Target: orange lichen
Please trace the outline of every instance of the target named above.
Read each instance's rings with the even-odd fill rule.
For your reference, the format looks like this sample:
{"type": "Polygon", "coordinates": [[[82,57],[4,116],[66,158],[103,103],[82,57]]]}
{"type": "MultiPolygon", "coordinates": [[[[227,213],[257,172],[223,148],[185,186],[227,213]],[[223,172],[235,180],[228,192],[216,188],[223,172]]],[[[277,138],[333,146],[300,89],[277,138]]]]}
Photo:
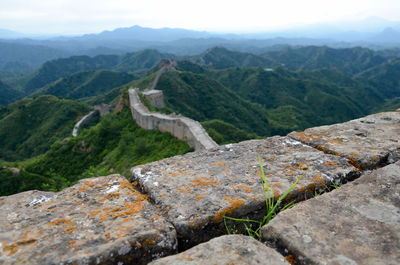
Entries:
{"type": "Polygon", "coordinates": [[[279,190],[273,190],[273,192],[275,199],[280,199],[278,198],[282,195],[281,194],[279,190]]]}
{"type": "Polygon", "coordinates": [[[333,144],[338,143],[339,143],[343,142],[343,138],[342,138],[336,137],[338,138],[330,139],[329,138],[328,142],[333,144]]]}
{"type": "Polygon", "coordinates": [[[87,190],[87,186],[83,184],[79,189],[78,192],[81,193],[88,191],[87,190]]]}
{"type": "Polygon", "coordinates": [[[297,262],[293,255],[290,254],[290,255],[285,256],[285,259],[292,265],[298,264],[297,263],[297,262]]]}
{"type": "Polygon", "coordinates": [[[354,157],[358,157],[360,156],[356,153],[352,152],[348,155],[350,155],[354,157]]]}
{"type": "Polygon", "coordinates": [[[195,200],[199,200],[204,199],[204,196],[203,195],[199,195],[194,198],[195,200]]]}
{"type": "Polygon", "coordinates": [[[142,247],[140,243],[136,243],[135,246],[135,247],[139,249],[142,248],[142,247]]]}
{"type": "Polygon", "coordinates": [[[252,192],[252,188],[249,187],[245,185],[237,185],[235,186],[231,186],[231,188],[236,190],[237,189],[241,189],[246,192],[248,193],[252,192]]]}
{"type": "Polygon", "coordinates": [[[293,133],[302,141],[305,142],[309,142],[311,139],[307,136],[306,136],[304,132],[297,132],[293,133]]]}
{"type": "Polygon", "coordinates": [[[296,173],[292,170],[283,170],[282,173],[285,174],[289,175],[293,175],[296,173]]]}
{"type": "Polygon", "coordinates": [[[120,197],[120,193],[116,192],[112,192],[108,194],[107,194],[106,198],[109,200],[113,200],[114,198],[118,198],[120,197]]]}
{"type": "MultiPolygon", "coordinates": [[[[123,180],[124,181],[120,181],[119,186],[120,184],[120,189],[128,189],[130,191],[134,192],[136,191],[133,187],[131,183],[129,181],[123,180]]],[[[137,185],[137,181],[136,184],[134,185],[137,185]]]]}
{"type": "Polygon", "coordinates": [[[181,192],[186,195],[190,193],[189,192],[193,191],[192,190],[190,187],[186,186],[184,187],[180,187],[176,189],[180,192],[181,192]]]}
{"type": "Polygon", "coordinates": [[[216,213],[213,219],[213,221],[217,223],[222,221],[224,215],[229,214],[230,214],[235,210],[245,203],[245,200],[241,199],[243,198],[237,197],[233,198],[228,196],[224,196],[225,201],[226,200],[231,204],[226,208],[221,210],[216,213]]]}
{"type": "Polygon", "coordinates": [[[326,163],[325,161],[325,165],[328,167],[332,167],[330,166],[335,167],[341,166],[331,161],[327,161],[326,163]]]}
{"type": "Polygon", "coordinates": [[[274,155],[270,155],[269,159],[271,160],[275,159],[275,156],[274,155]]]}
{"type": "Polygon", "coordinates": [[[224,167],[225,174],[228,175],[230,174],[230,170],[228,168],[224,167]]]}
{"type": "Polygon", "coordinates": [[[3,246],[3,250],[4,252],[8,251],[11,253],[7,254],[7,256],[11,256],[15,254],[17,251],[19,247],[17,244],[10,244],[12,245],[7,245],[3,246]]]}
{"type": "Polygon", "coordinates": [[[111,237],[110,233],[108,232],[103,235],[106,237],[107,241],[109,241],[111,237]]]}
{"type": "Polygon", "coordinates": [[[226,165],[226,162],[217,162],[219,163],[215,163],[211,166],[213,167],[224,166],[226,165]]]}
{"type": "Polygon", "coordinates": [[[316,182],[314,183],[322,184],[326,184],[326,183],[322,175],[320,174],[318,174],[318,175],[312,178],[312,181],[316,182]]]}
{"type": "Polygon", "coordinates": [[[202,177],[197,178],[193,180],[192,181],[192,185],[197,186],[203,187],[208,185],[217,186],[221,185],[221,183],[217,180],[215,180],[212,178],[202,176],[202,177]]]}
{"type": "Polygon", "coordinates": [[[53,221],[46,223],[49,225],[58,225],[62,224],[60,225],[68,224],[72,222],[72,219],[68,218],[61,218],[57,219],[54,219],[53,221]]]}
{"type": "Polygon", "coordinates": [[[55,211],[59,208],[54,207],[56,208],[49,208],[46,210],[51,211],[55,211]]]}
{"type": "Polygon", "coordinates": [[[71,233],[76,232],[76,231],[75,227],[71,224],[69,225],[68,226],[64,228],[64,232],[67,233],[71,233]]]}

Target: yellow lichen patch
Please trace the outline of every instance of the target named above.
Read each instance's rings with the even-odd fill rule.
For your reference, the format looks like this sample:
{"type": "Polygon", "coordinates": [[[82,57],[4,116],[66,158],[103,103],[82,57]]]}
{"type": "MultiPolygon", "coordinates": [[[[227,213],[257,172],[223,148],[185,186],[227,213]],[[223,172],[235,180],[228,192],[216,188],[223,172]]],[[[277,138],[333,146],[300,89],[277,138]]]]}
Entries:
{"type": "Polygon", "coordinates": [[[204,199],[204,196],[202,195],[197,195],[194,199],[198,201],[199,200],[204,199]]]}
{"type": "Polygon", "coordinates": [[[330,139],[326,142],[333,143],[331,144],[339,143],[343,142],[343,138],[342,138],[336,137],[338,138],[330,139]]]}
{"type": "Polygon", "coordinates": [[[302,141],[304,142],[308,142],[312,139],[310,137],[306,136],[304,132],[297,132],[293,133],[302,141]]]}
{"type": "Polygon", "coordinates": [[[190,174],[190,171],[184,171],[180,169],[181,170],[178,170],[181,175],[186,175],[190,174]]]}
{"type": "Polygon", "coordinates": [[[316,188],[316,184],[314,183],[312,183],[306,186],[304,186],[298,189],[299,192],[304,193],[302,192],[306,193],[310,193],[314,192],[316,188]]]}
{"type": "Polygon", "coordinates": [[[322,184],[326,184],[326,183],[322,175],[320,174],[318,174],[318,175],[312,178],[312,181],[316,182],[314,183],[322,184]]]}
{"type": "Polygon", "coordinates": [[[231,188],[235,190],[237,189],[241,189],[246,192],[248,193],[252,192],[252,188],[249,187],[245,185],[238,185],[234,186],[231,186],[231,188]]]}
{"type": "Polygon", "coordinates": [[[142,242],[146,245],[154,245],[155,244],[155,240],[154,239],[150,237],[151,238],[149,238],[143,241],[145,242],[142,242]]]}
{"type": "MultiPolygon", "coordinates": [[[[126,180],[122,180],[124,181],[120,181],[119,186],[120,184],[120,189],[128,189],[128,190],[133,192],[137,191],[135,190],[130,182],[126,180]]],[[[137,182],[134,184],[137,185],[137,182]]]]}
{"type": "Polygon", "coordinates": [[[78,193],[83,193],[87,191],[87,186],[84,184],[79,188],[78,193]]]}
{"type": "Polygon", "coordinates": [[[293,175],[296,173],[292,170],[290,170],[286,169],[288,170],[283,170],[282,173],[288,175],[293,175]]]}
{"type": "Polygon", "coordinates": [[[271,183],[269,186],[272,188],[280,188],[282,186],[281,183],[277,182],[275,183],[271,183]]]}
{"type": "Polygon", "coordinates": [[[62,225],[72,223],[72,219],[68,218],[57,218],[59,219],[55,219],[50,222],[46,223],[49,225],[54,225],[56,226],[61,224],[62,225]]]}
{"type": "Polygon", "coordinates": [[[17,251],[19,247],[17,244],[12,244],[8,245],[4,245],[3,248],[3,252],[5,252],[9,251],[10,253],[7,254],[7,256],[11,256],[14,255],[17,251]]]}
{"type": "Polygon", "coordinates": [[[76,231],[75,227],[71,224],[67,225],[64,229],[64,232],[67,233],[71,233],[76,232],[76,231]]]}
{"type": "Polygon", "coordinates": [[[216,163],[213,163],[212,167],[225,166],[226,164],[226,162],[220,162],[216,163]]]}
{"type": "Polygon", "coordinates": [[[107,194],[106,198],[109,200],[114,200],[112,199],[118,198],[120,197],[120,193],[116,192],[112,192],[108,194],[107,194]]]}
{"type": "Polygon", "coordinates": [[[238,209],[239,207],[245,203],[245,200],[241,199],[243,198],[237,197],[233,198],[228,196],[224,196],[224,199],[230,203],[229,207],[221,210],[216,213],[213,219],[214,222],[221,222],[223,218],[223,216],[227,214],[231,214],[234,210],[238,209]]]}
{"type": "Polygon", "coordinates": [[[224,167],[225,174],[228,175],[230,174],[230,170],[228,168],[224,167]]]}
{"type": "Polygon", "coordinates": [[[274,190],[273,193],[275,198],[278,199],[279,199],[279,198],[281,195],[280,191],[278,190],[274,190]]]}
{"type": "Polygon", "coordinates": [[[285,256],[285,258],[287,261],[288,262],[292,265],[298,264],[297,263],[297,262],[295,258],[294,259],[293,255],[289,255],[285,256]]]}
{"type": "Polygon", "coordinates": [[[192,189],[190,187],[186,186],[182,187],[178,187],[177,190],[182,193],[186,195],[190,193],[188,192],[192,192],[192,189]]]}
{"type": "Polygon", "coordinates": [[[335,167],[341,166],[331,161],[327,161],[326,163],[325,161],[325,165],[328,167],[332,167],[330,166],[335,167]]]}
{"type": "Polygon", "coordinates": [[[202,177],[197,178],[193,180],[192,181],[192,185],[197,186],[198,186],[202,187],[211,185],[212,186],[218,186],[222,184],[217,180],[215,180],[212,178],[202,176],[202,177]]]}

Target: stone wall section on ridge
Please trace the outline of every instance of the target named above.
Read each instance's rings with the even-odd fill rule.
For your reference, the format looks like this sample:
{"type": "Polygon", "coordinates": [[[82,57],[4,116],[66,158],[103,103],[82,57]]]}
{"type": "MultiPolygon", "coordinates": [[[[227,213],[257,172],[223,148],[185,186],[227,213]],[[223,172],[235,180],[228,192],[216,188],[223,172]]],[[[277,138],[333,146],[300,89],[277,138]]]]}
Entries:
{"type": "Polygon", "coordinates": [[[189,118],[178,115],[168,115],[151,112],[144,106],[139,97],[137,88],[130,88],[128,92],[129,94],[130,107],[134,121],[142,128],[149,130],[156,129],[160,130],[162,132],[168,132],[179,139],[187,140],[189,145],[197,150],[204,149],[210,149],[218,146],[207,133],[200,123],[189,118]]]}

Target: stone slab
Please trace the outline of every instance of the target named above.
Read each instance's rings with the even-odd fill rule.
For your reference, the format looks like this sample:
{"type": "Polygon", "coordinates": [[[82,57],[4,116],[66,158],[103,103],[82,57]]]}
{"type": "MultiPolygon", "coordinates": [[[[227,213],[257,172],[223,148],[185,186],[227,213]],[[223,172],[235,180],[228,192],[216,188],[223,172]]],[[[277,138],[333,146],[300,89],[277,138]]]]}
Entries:
{"type": "Polygon", "coordinates": [[[177,245],[176,233],[173,226],[160,217],[156,208],[149,203],[146,196],[135,190],[128,180],[118,175],[81,180],[78,184],[57,193],[52,192],[30,191],[0,198],[0,264],[124,264],[128,263],[145,264],[154,258],[175,253],[177,245]]]}
{"type": "Polygon", "coordinates": [[[292,208],[281,213],[267,225],[263,227],[262,234],[263,239],[276,245],[286,248],[305,264],[379,264],[392,265],[399,264],[400,260],[400,161],[362,176],[353,182],[344,185],[338,189],[298,204],[292,208]]]}
{"type": "Polygon", "coordinates": [[[386,112],[384,113],[375,114],[362,118],[339,124],[317,127],[308,129],[303,132],[292,132],[287,136],[312,146],[329,153],[347,157],[352,160],[352,164],[361,169],[371,169],[400,160],[400,112],[386,112]]]}
{"type": "Polygon", "coordinates": [[[265,201],[261,181],[261,175],[258,155],[261,156],[267,180],[273,190],[272,194],[277,197],[283,194],[300,176],[304,174],[303,178],[290,195],[291,199],[302,200],[316,189],[320,188],[324,185],[341,179],[353,177],[358,174],[355,168],[349,164],[347,159],[327,154],[286,137],[269,137],[265,140],[254,140],[222,146],[214,149],[191,153],[135,167],[130,170],[133,181],[137,181],[149,198],[162,209],[167,219],[174,224],[180,239],[185,239],[188,245],[206,241],[226,230],[221,224],[218,229],[214,225],[222,223],[224,215],[239,217],[257,214],[264,216],[265,201]]]}
{"type": "Polygon", "coordinates": [[[221,265],[246,264],[259,265],[290,265],[283,256],[273,249],[266,246],[262,243],[250,237],[241,235],[228,235],[219,237],[198,245],[182,253],[164,258],[159,259],[149,264],[154,265],[202,265],[206,264],[221,265]]]}

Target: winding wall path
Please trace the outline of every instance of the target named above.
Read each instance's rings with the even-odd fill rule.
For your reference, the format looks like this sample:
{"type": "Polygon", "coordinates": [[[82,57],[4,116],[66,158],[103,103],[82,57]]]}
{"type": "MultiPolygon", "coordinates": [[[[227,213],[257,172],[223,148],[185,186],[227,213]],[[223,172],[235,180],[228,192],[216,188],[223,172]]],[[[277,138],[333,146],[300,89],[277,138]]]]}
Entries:
{"type": "Polygon", "coordinates": [[[139,126],[145,129],[151,130],[156,128],[163,132],[168,132],[179,139],[187,140],[189,145],[197,150],[202,149],[210,149],[218,146],[207,133],[200,123],[186,117],[161,114],[159,113],[151,112],[141,103],[138,93],[138,88],[133,88],[129,89],[129,96],[130,106],[133,118],[139,126]]]}

